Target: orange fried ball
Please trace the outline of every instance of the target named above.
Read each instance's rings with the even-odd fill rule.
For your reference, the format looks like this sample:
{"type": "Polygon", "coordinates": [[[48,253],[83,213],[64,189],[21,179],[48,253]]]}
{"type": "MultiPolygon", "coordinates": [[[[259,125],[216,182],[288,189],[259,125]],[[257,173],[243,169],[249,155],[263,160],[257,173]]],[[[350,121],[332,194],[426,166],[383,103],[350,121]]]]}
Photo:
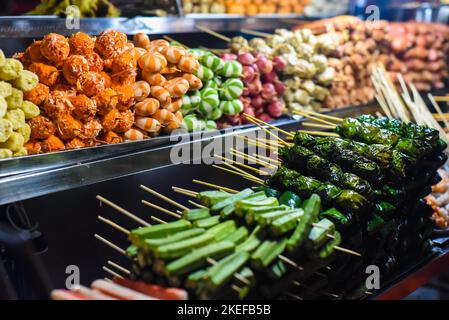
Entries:
{"type": "Polygon", "coordinates": [[[39,106],[48,98],[49,94],[49,87],[44,84],[40,83],[38,83],[33,89],[29,91],[24,93],[24,99],[32,102],[38,106],[39,106]]]}
{"type": "Polygon", "coordinates": [[[108,73],[107,73],[103,71],[99,73],[104,77],[105,81],[105,84],[106,88],[110,88],[112,84],[112,80],[108,73]]]}
{"type": "Polygon", "coordinates": [[[81,32],[77,32],[70,37],[69,42],[70,48],[70,52],[73,56],[73,54],[78,55],[86,55],[92,53],[95,47],[95,43],[90,36],[85,33],[81,32]]]}
{"type": "Polygon", "coordinates": [[[120,116],[120,112],[116,109],[111,109],[108,113],[103,116],[101,120],[101,124],[106,131],[112,131],[116,126],[118,122],[118,120],[120,116]]]}
{"type": "Polygon", "coordinates": [[[117,107],[118,110],[123,111],[127,110],[133,106],[135,101],[134,97],[135,89],[134,91],[134,86],[126,85],[121,85],[113,84],[113,89],[117,92],[117,96],[118,100],[117,107]]]}
{"type": "Polygon", "coordinates": [[[105,79],[100,73],[91,71],[84,74],[80,77],[76,83],[77,89],[79,92],[84,94],[88,96],[93,96],[97,94],[105,89],[105,79]]]}
{"type": "Polygon", "coordinates": [[[64,144],[57,136],[53,135],[41,142],[42,153],[43,152],[51,152],[63,150],[65,149],[65,145],[64,144]]]}
{"type": "Polygon", "coordinates": [[[136,74],[137,62],[133,54],[128,51],[126,51],[119,56],[113,59],[111,66],[111,73],[113,78],[121,79],[125,78],[130,75],[136,74]]]}
{"type": "Polygon", "coordinates": [[[58,79],[59,75],[58,69],[54,67],[43,63],[36,62],[34,63],[33,63],[29,66],[28,70],[34,73],[38,76],[39,80],[39,82],[44,84],[50,87],[54,85],[58,79]]]}
{"type": "Polygon", "coordinates": [[[66,149],[77,149],[85,147],[86,145],[82,140],[78,138],[75,138],[68,141],[67,141],[65,145],[66,149]]]}
{"type": "Polygon", "coordinates": [[[118,133],[123,133],[129,130],[133,125],[135,119],[134,116],[133,112],[130,110],[125,110],[127,111],[120,112],[119,115],[117,123],[113,130],[118,133]]]}
{"type": "Polygon", "coordinates": [[[110,144],[114,144],[123,142],[123,138],[116,133],[112,131],[108,131],[104,133],[102,139],[105,143],[110,144]]]}
{"type": "Polygon", "coordinates": [[[97,107],[95,102],[84,94],[80,94],[70,99],[74,107],[73,113],[75,116],[77,118],[84,121],[88,120],[94,117],[97,111],[97,107]]]}
{"type": "Polygon", "coordinates": [[[97,109],[98,114],[103,115],[105,115],[110,111],[115,108],[116,108],[118,101],[118,96],[116,91],[110,88],[106,88],[106,89],[102,91],[96,95],[92,98],[95,103],[96,103],[97,109]]]}
{"type": "Polygon", "coordinates": [[[70,114],[61,114],[63,115],[59,115],[57,119],[56,118],[57,133],[60,138],[64,140],[69,140],[74,138],[78,136],[81,130],[81,122],[72,117],[70,114]]]}
{"type": "Polygon", "coordinates": [[[41,142],[33,140],[31,140],[24,144],[24,146],[29,154],[27,155],[38,154],[42,152],[42,149],[41,142]]]}
{"type": "Polygon", "coordinates": [[[75,85],[80,76],[89,71],[89,67],[88,62],[86,58],[80,55],[72,55],[66,59],[63,65],[63,73],[64,77],[69,84],[75,85]]]}
{"type": "Polygon", "coordinates": [[[73,110],[73,106],[70,100],[69,94],[65,91],[53,91],[49,94],[48,98],[43,105],[43,109],[48,116],[53,119],[57,118],[59,116],[65,114],[69,114],[73,110]]]}
{"type": "Polygon", "coordinates": [[[70,53],[70,46],[68,40],[64,36],[54,33],[50,33],[43,38],[40,49],[43,56],[54,63],[57,66],[61,66],[70,53]]]}
{"type": "Polygon", "coordinates": [[[55,126],[51,120],[41,115],[38,116],[28,121],[28,123],[31,129],[31,138],[36,139],[45,139],[52,135],[53,135],[56,130],[55,126]]]}
{"type": "Polygon", "coordinates": [[[115,57],[121,54],[125,50],[127,42],[127,37],[125,34],[118,31],[109,29],[102,32],[96,39],[95,46],[97,50],[104,59],[110,59],[115,57]]]}
{"type": "Polygon", "coordinates": [[[97,119],[93,118],[86,122],[86,123],[82,124],[81,131],[79,134],[79,138],[84,139],[86,143],[87,141],[85,140],[91,140],[96,138],[104,127],[102,125],[97,119]]]}
{"type": "Polygon", "coordinates": [[[42,55],[41,50],[41,45],[42,41],[38,40],[40,41],[35,41],[25,50],[22,61],[25,66],[29,65],[34,62],[45,62],[46,60],[44,56],[42,55]]]}
{"type": "Polygon", "coordinates": [[[87,60],[89,68],[89,71],[93,71],[100,72],[103,70],[104,66],[104,64],[102,59],[96,52],[93,52],[83,55],[87,60]]]}

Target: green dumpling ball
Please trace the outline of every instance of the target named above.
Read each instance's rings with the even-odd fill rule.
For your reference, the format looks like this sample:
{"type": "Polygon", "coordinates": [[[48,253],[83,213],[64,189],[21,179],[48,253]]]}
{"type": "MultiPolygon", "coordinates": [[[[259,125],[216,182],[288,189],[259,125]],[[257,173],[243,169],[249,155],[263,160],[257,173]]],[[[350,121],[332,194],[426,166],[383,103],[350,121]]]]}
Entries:
{"type": "Polygon", "coordinates": [[[27,149],[24,147],[21,148],[17,151],[13,153],[14,158],[15,157],[24,156],[28,155],[27,149]]]}
{"type": "Polygon", "coordinates": [[[37,107],[34,103],[25,100],[25,101],[22,102],[21,109],[24,113],[25,115],[25,119],[28,120],[33,118],[39,115],[40,114],[40,110],[38,106],[37,107]]]}
{"type": "Polygon", "coordinates": [[[24,137],[24,141],[25,143],[29,141],[31,133],[31,128],[26,122],[23,126],[16,130],[16,132],[20,134],[24,137]]]}
{"type": "Polygon", "coordinates": [[[13,82],[14,87],[15,87],[25,92],[32,90],[39,82],[38,76],[32,72],[27,70],[23,70],[20,74],[18,78],[16,78],[13,82]]]}
{"type": "Polygon", "coordinates": [[[12,132],[10,136],[6,142],[0,144],[0,148],[5,148],[10,150],[13,152],[19,151],[23,146],[25,142],[24,143],[24,138],[21,134],[16,132],[12,132]]]}
{"type": "Polygon", "coordinates": [[[13,127],[13,130],[16,130],[23,126],[25,123],[25,113],[20,109],[13,109],[15,110],[11,110],[7,111],[6,116],[5,114],[5,119],[10,121],[13,127]]]}
{"type": "Polygon", "coordinates": [[[0,143],[6,142],[9,138],[13,132],[13,127],[12,123],[9,120],[5,119],[0,119],[0,143]]]}
{"type": "Polygon", "coordinates": [[[12,85],[9,83],[4,81],[0,81],[0,96],[1,96],[5,98],[11,95],[12,93],[12,85]]]}
{"type": "Polygon", "coordinates": [[[22,91],[15,88],[12,88],[11,96],[10,94],[7,98],[6,96],[6,100],[8,107],[8,109],[16,109],[21,108],[23,101],[23,93],[22,91]]]}
{"type": "Polygon", "coordinates": [[[0,80],[10,81],[11,80],[18,78],[23,70],[23,66],[21,62],[18,60],[10,58],[7,58],[2,66],[0,66],[0,80]]]}
{"type": "Polygon", "coordinates": [[[3,99],[3,96],[0,96],[0,118],[3,118],[6,114],[8,107],[7,103],[4,97],[3,99]]]}
{"type": "Polygon", "coordinates": [[[3,158],[8,158],[13,156],[13,152],[11,150],[7,149],[0,149],[0,159],[3,158]]]}

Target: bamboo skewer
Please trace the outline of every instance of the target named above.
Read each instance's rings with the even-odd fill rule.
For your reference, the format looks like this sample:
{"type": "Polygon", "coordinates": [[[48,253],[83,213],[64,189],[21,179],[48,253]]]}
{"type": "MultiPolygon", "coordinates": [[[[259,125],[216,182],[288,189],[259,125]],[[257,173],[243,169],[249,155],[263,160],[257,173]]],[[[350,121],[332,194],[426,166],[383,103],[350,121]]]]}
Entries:
{"type": "Polygon", "coordinates": [[[235,171],[239,172],[239,173],[252,178],[257,179],[261,179],[247,172],[242,169],[241,169],[236,166],[231,162],[227,159],[226,158],[222,158],[224,162],[222,163],[231,169],[235,171]]]}
{"type": "Polygon", "coordinates": [[[271,162],[275,162],[278,166],[280,162],[279,158],[276,158],[276,159],[265,156],[263,156],[259,154],[254,153],[253,155],[252,153],[252,155],[261,159],[264,160],[271,162]]]}
{"type": "Polygon", "coordinates": [[[272,164],[265,161],[259,159],[255,157],[248,154],[246,154],[235,149],[231,148],[230,150],[232,155],[234,155],[250,162],[252,161],[259,165],[273,169],[277,168],[276,167],[276,166],[272,164]]]}
{"type": "Polygon", "coordinates": [[[146,205],[150,207],[160,211],[168,214],[176,218],[180,218],[180,215],[176,213],[164,208],[157,205],[149,202],[145,200],[142,200],[141,202],[146,205]]]}
{"type": "Polygon", "coordinates": [[[248,114],[244,113],[244,114],[248,120],[251,119],[259,123],[261,123],[269,127],[270,128],[282,133],[288,136],[292,134],[284,130],[270,124],[266,122],[252,116],[248,114]]]}
{"type": "Polygon", "coordinates": [[[129,235],[130,231],[126,229],[112,221],[101,216],[97,216],[98,219],[103,222],[109,225],[118,230],[127,235],[129,235]]]}
{"type": "Polygon", "coordinates": [[[329,121],[316,117],[311,115],[306,112],[300,111],[299,110],[295,110],[293,113],[304,116],[305,117],[311,120],[318,121],[316,122],[321,122],[322,124],[326,124],[334,127],[336,126],[335,124],[329,121]]]}
{"type": "Polygon", "coordinates": [[[255,168],[245,164],[235,161],[232,160],[228,158],[219,156],[217,155],[213,155],[217,158],[229,163],[240,166],[256,173],[260,175],[264,175],[268,174],[264,172],[259,169],[255,168]]]}
{"type": "Polygon", "coordinates": [[[114,277],[122,279],[123,279],[125,278],[121,275],[112,270],[105,266],[103,266],[102,269],[114,277]]]}
{"type": "Polygon", "coordinates": [[[188,208],[169,198],[165,196],[158,192],[154,191],[154,190],[143,185],[140,185],[141,189],[148,192],[153,195],[181,209],[182,210],[187,210],[188,208]]]}
{"type": "Polygon", "coordinates": [[[298,130],[298,132],[307,134],[311,135],[320,136],[339,137],[339,135],[335,133],[330,132],[318,131],[299,130],[298,130]]]}
{"type": "Polygon", "coordinates": [[[278,141],[282,143],[284,145],[290,145],[285,141],[283,140],[279,137],[274,134],[274,133],[260,125],[259,123],[254,120],[250,118],[247,118],[249,122],[253,123],[255,125],[267,133],[278,139],[278,141]]]}
{"type": "Polygon", "coordinates": [[[239,191],[230,188],[224,187],[223,187],[207,182],[195,179],[191,180],[195,183],[206,186],[211,187],[216,189],[225,191],[231,193],[238,193],[239,191]]]}
{"type": "Polygon", "coordinates": [[[312,111],[307,111],[303,110],[300,112],[308,113],[306,114],[311,115],[317,117],[318,117],[329,120],[337,122],[343,122],[344,119],[342,118],[328,115],[319,113],[312,111]]]}
{"type": "Polygon", "coordinates": [[[273,147],[264,143],[261,143],[248,137],[240,135],[236,135],[236,137],[248,142],[248,145],[252,145],[275,152],[277,151],[277,147],[273,147]]]}
{"type": "Polygon", "coordinates": [[[435,101],[440,102],[449,102],[449,96],[434,96],[435,101]]]}
{"type": "Polygon", "coordinates": [[[216,168],[241,177],[243,178],[259,184],[264,185],[264,183],[262,179],[258,179],[254,178],[251,176],[244,175],[239,172],[232,170],[216,165],[211,165],[216,168]]]}
{"type": "Polygon", "coordinates": [[[152,220],[162,224],[165,224],[168,223],[164,221],[159,218],[155,217],[156,216],[151,216],[151,218],[152,220]]]}
{"type": "Polygon", "coordinates": [[[112,261],[108,260],[107,263],[112,266],[119,270],[128,275],[131,274],[131,271],[117,264],[112,261]]]}
{"type": "Polygon", "coordinates": [[[264,37],[264,38],[273,36],[273,34],[257,31],[244,28],[243,28],[239,30],[241,31],[239,32],[243,33],[248,34],[260,37],[264,37]]]}
{"type": "Polygon", "coordinates": [[[200,204],[191,200],[188,200],[188,204],[189,203],[198,208],[207,208],[207,207],[200,204]]]}
{"type": "Polygon", "coordinates": [[[316,123],[302,122],[301,125],[307,127],[312,127],[326,129],[330,129],[332,130],[336,128],[335,125],[331,125],[321,124],[316,123]]]}
{"type": "Polygon", "coordinates": [[[432,104],[439,115],[442,116],[442,120],[446,128],[449,128],[449,123],[447,118],[444,118],[442,111],[440,107],[436,101],[435,100],[432,94],[429,93],[428,96],[429,99],[432,104]]]}
{"type": "Polygon", "coordinates": [[[218,33],[210,29],[200,25],[195,25],[196,28],[200,30],[216,37],[224,41],[229,42],[231,41],[231,38],[228,37],[218,33]]]}
{"type": "Polygon", "coordinates": [[[121,207],[103,197],[99,195],[97,195],[96,198],[101,201],[101,202],[106,204],[125,215],[126,216],[139,223],[145,226],[150,226],[151,224],[147,222],[133,214],[121,207]]]}
{"type": "Polygon", "coordinates": [[[108,240],[102,237],[97,234],[94,234],[94,237],[110,247],[123,255],[127,257],[126,251],[108,240]]]}
{"type": "Polygon", "coordinates": [[[172,189],[174,192],[188,196],[194,198],[196,198],[196,193],[188,192],[184,190],[186,189],[175,187],[173,185],[172,189]]]}

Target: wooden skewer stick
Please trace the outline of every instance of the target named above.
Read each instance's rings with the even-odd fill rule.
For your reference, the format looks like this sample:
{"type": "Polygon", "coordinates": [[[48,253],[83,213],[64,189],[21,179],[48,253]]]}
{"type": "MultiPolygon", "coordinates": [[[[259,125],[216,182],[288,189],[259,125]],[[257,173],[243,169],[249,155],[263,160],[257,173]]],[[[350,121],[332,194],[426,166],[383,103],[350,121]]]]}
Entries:
{"type": "Polygon", "coordinates": [[[435,100],[432,94],[429,93],[428,96],[429,99],[432,104],[436,110],[438,114],[442,117],[442,120],[446,128],[449,128],[449,123],[447,118],[444,118],[442,111],[440,107],[436,101],[435,100]]]}
{"type": "MultiPolygon", "coordinates": [[[[172,190],[179,193],[183,192],[187,195],[194,197],[196,197],[198,194],[199,193],[191,190],[190,190],[174,186],[172,186],[172,190]]],[[[184,210],[188,210],[188,209],[186,206],[184,210]]]]}
{"type": "Polygon", "coordinates": [[[116,263],[115,263],[112,261],[108,260],[107,263],[112,266],[119,270],[128,275],[131,274],[131,271],[121,266],[116,263]]]}
{"type": "Polygon", "coordinates": [[[276,166],[272,164],[265,161],[259,159],[255,157],[248,154],[246,154],[235,149],[231,148],[230,150],[232,155],[234,155],[250,162],[253,161],[257,164],[266,167],[273,169],[277,168],[276,167],[276,166]]]}
{"type": "Polygon", "coordinates": [[[241,31],[239,32],[243,33],[248,34],[260,37],[269,37],[273,36],[273,34],[257,31],[244,28],[243,28],[239,30],[241,31]]]}
{"type": "Polygon", "coordinates": [[[174,39],[166,35],[165,35],[162,37],[166,40],[168,40],[168,41],[177,43],[186,49],[189,49],[189,47],[182,43],[177,40],[174,39]]]}
{"type": "Polygon", "coordinates": [[[333,123],[329,121],[313,116],[305,112],[304,112],[297,110],[293,112],[296,114],[301,115],[311,120],[332,126],[333,127],[337,126],[333,123]]]}
{"type": "Polygon", "coordinates": [[[95,239],[96,238],[113,249],[125,256],[128,257],[125,250],[116,245],[108,240],[102,237],[97,234],[94,234],[95,239]]]}
{"type": "Polygon", "coordinates": [[[250,177],[254,179],[261,179],[249,173],[238,167],[234,165],[228,161],[224,161],[223,164],[229,168],[240,173],[241,174],[245,176],[250,177]]]}
{"type": "Polygon", "coordinates": [[[103,197],[99,195],[97,195],[96,198],[101,201],[101,202],[106,204],[125,215],[126,216],[139,223],[145,226],[151,226],[151,224],[147,222],[133,214],[121,207],[103,197]]]}
{"type": "Polygon", "coordinates": [[[349,249],[338,246],[334,246],[335,249],[352,255],[361,257],[362,255],[359,253],[349,249]]]}
{"type": "Polygon", "coordinates": [[[145,191],[146,191],[155,196],[183,210],[188,210],[188,208],[173,200],[152,189],[147,187],[143,185],[139,186],[145,191]]]}
{"type": "Polygon", "coordinates": [[[123,279],[125,278],[121,275],[110,269],[105,266],[103,266],[102,269],[111,275],[117,278],[123,279]]]}
{"type": "Polygon", "coordinates": [[[127,235],[131,234],[130,233],[130,231],[119,225],[112,221],[101,216],[97,216],[98,219],[103,222],[111,226],[117,230],[118,230],[127,235]]]}
{"type": "Polygon", "coordinates": [[[161,220],[161,219],[154,216],[149,217],[154,221],[155,221],[162,224],[166,224],[168,222],[161,220]]]}
{"type": "Polygon", "coordinates": [[[440,102],[449,102],[449,96],[434,96],[435,101],[440,102]]]}
{"type": "Polygon", "coordinates": [[[196,198],[196,196],[194,194],[183,191],[175,187],[172,187],[172,190],[175,192],[189,197],[196,198]]]}
{"type": "Polygon", "coordinates": [[[301,125],[307,127],[312,127],[326,129],[335,129],[335,126],[333,125],[320,124],[316,123],[302,122],[301,125]]]}
{"type": "Polygon", "coordinates": [[[295,262],[288,258],[282,255],[279,255],[278,258],[289,265],[301,271],[305,270],[303,269],[304,268],[300,266],[295,263],[295,262]]]}
{"type": "Polygon", "coordinates": [[[252,155],[261,159],[271,162],[273,162],[277,165],[281,164],[280,163],[280,162],[279,158],[276,158],[276,159],[265,156],[259,155],[261,154],[253,153],[252,155]]]}
{"type": "Polygon", "coordinates": [[[198,208],[207,208],[207,207],[200,204],[191,200],[188,200],[189,203],[198,208]]]}
{"type": "Polygon", "coordinates": [[[224,41],[229,42],[231,41],[231,38],[228,37],[218,33],[210,29],[200,25],[195,25],[196,28],[200,30],[216,37],[224,41]]]}
{"type": "Polygon", "coordinates": [[[312,135],[319,136],[328,136],[339,137],[339,135],[335,133],[330,132],[318,131],[299,130],[298,130],[298,132],[299,132],[312,135]]]}
{"type": "Polygon", "coordinates": [[[180,215],[176,213],[164,208],[157,205],[144,200],[141,201],[141,202],[146,205],[150,207],[160,211],[168,214],[176,218],[180,218],[180,215]]]}
{"type": "Polygon", "coordinates": [[[247,119],[251,119],[255,121],[256,122],[261,123],[269,127],[270,128],[282,133],[288,136],[289,136],[292,134],[284,130],[270,124],[257,118],[245,113],[244,114],[247,119]]]}
{"type": "Polygon", "coordinates": [[[265,173],[259,169],[252,167],[248,165],[237,162],[225,157],[222,157],[218,155],[214,154],[215,157],[229,163],[240,166],[256,173],[260,175],[264,175],[265,173]]]}
{"type": "Polygon", "coordinates": [[[206,186],[211,187],[216,189],[225,191],[231,193],[238,193],[239,191],[229,188],[220,186],[207,182],[195,179],[191,180],[195,183],[206,186]]]}
{"type": "Polygon", "coordinates": [[[315,117],[320,117],[324,119],[330,120],[338,122],[341,122],[345,119],[337,117],[324,114],[319,113],[312,111],[301,111],[310,115],[317,116],[315,117]]]}
{"type": "Polygon", "coordinates": [[[249,145],[252,145],[265,149],[275,152],[276,152],[277,148],[277,147],[265,144],[266,143],[261,143],[255,140],[249,138],[245,136],[240,135],[236,135],[236,137],[248,142],[249,145]]]}
{"type": "Polygon", "coordinates": [[[257,180],[251,176],[247,176],[240,173],[236,171],[232,170],[216,165],[211,165],[216,168],[227,172],[230,173],[234,174],[243,178],[259,184],[264,185],[263,179],[262,181],[261,179],[259,180],[261,181],[257,180]]]}
{"type": "Polygon", "coordinates": [[[274,137],[276,137],[280,143],[281,142],[284,145],[288,146],[289,144],[285,141],[279,137],[274,134],[274,133],[269,130],[265,128],[257,122],[254,120],[250,118],[247,118],[248,121],[252,123],[258,127],[262,130],[271,135],[274,137]]]}

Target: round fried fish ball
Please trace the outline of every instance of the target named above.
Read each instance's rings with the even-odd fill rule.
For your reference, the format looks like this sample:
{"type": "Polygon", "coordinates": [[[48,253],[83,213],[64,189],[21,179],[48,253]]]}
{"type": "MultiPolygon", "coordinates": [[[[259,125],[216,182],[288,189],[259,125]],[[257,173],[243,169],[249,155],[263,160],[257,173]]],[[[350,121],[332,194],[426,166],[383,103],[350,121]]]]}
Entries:
{"type": "Polygon", "coordinates": [[[25,142],[24,138],[21,134],[16,132],[12,132],[10,136],[6,142],[0,143],[0,148],[3,148],[11,150],[13,152],[15,152],[21,149],[23,146],[25,142]]]}
{"type": "Polygon", "coordinates": [[[8,105],[8,109],[17,109],[21,107],[23,102],[23,93],[22,91],[12,87],[11,94],[5,99],[8,105]]]}
{"type": "Polygon", "coordinates": [[[0,97],[0,118],[3,118],[5,116],[8,109],[8,106],[6,100],[1,95],[0,97]]]}
{"type": "Polygon", "coordinates": [[[102,58],[95,52],[91,52],[91,53],[84,55],[88,63],[89,69],[89,71],[93,71],[100,72],[104,69],[104,63],[102,58]]]}
{"type": "Polygon", "coordinates": [[[96,103],[97,109],[98,114],[102,115],[106,115],[108,112],[116,107],[118,103],[118,95],[116,91],[110,88],[106,88],[106,89],[102,91],[93,97],[92,100],[96,103]]]}
{"type": "Polygon", "coordinates": [[[66,149],[77,149],[85,147],[87,145],[82,140],[78,138],[74,138],[74,139],[67,141],[65,144],[66,149]]]}
{"type": "Polygon", "coordinates": [[[48,116],[53,119],[57,117],[62,114],[68,114],[74,109],[73,105],[70,100],[71,96],[67,91],[61,91],[52,91],[47,99],[43,105],[43,109],[48,116]]]}
{"type": "Polygon", "coordinates": [[[13,152],[11,150],[7,149],[0,149],[0,158],[9,158],[13,156],[13,152]]]}
{"type": "Polygon", "coordinates": [[[112,131],[107,131],[107,132],[103,134],[103,136],[102,140],[108,144],[114,144],[123,142],[123,138],[119,135],[116,133],[112,131]]]}
{"type": "Polygon", "coordinates": [[[5,119],[0,119],[0,143],[7,141],[13,131],[13,126],[11,122],[9,120],[5,119]]]}
{"type": "Polygon", "coordinates": [[[26,148],[25,147],[21,147],[18,151],[14,152],[13,155],[15,157],[25,156],[28,155],[28,152],[26,148]]]}
{"type": "Polygon", "coordinates": [[[51,33],[47,35],[42,39],[41,48],[41,52],[44,57],[51,61],[57,66],[61,66],[64,61],[66,60],[70,53],[70,46],[68,40],[63,36],[55,33],[51,33]]]}
{"type": "Polygon", "coordinates": [[[31,136],[31,128],[26,122],[23,126],[16,130],[16,132],[20,134],[24,137],[24,141],[27,142],[28,142],[31,136]]]}
{"type": "Polygon", "coordinates": [[[65,146],[63,142],[57,136],[53,135],[52,135],[40,143],[42,152],[53,152],[63,150],[65,149],[65,146]]]}
{"type": "Polygon", "coordinates": [[[25,92],[26,91],[32,90],[39,82],[38,76],[32,72],[27,70],[23,70],[20,74],[18,78],[17,78],[12,82],[15,87],[25,92]]]}
{"type": "Polygon", "coordinates": [[[89,67],[88,62],[86,58],[80,55],[72,55],[64,61],[63,68],[63,75],[66,80],[69,84],[75,85],[80,77],[81,76],[89,71],[89,67]]]}
{"type": "Polygon", "coordinates": [[[9,120],[12,124],[13,126],[13,130],[16,130],[22,126],[25,122],[25,116],[24,112],[20,109],[18,109],[8,110],[5,116],[5,119],[9,120]]]}
{"type": "Polygon", "coordinates": [[[31,138],[36,139],[45,139],[54,134],[56,130],[55,126],[51,120],[41,115],[40,115],[30,120],[29,119],[28,125],[30,126],[31,130],[31,138]]]}
{"type": "Polygon", "coordinates": [[[78,136],[81,130],[81,126],[82,126],[81,122],[77,120],[69,114],[65,114],[58,116],[58,117],[56,121],[57,133],[60,138],[64,140],[69,140],[74,138],[78,136]]]}
{"type": "Polygon", "coordinates": [[[37,107],[34,103],[25,100],[25,101],[22,102],[21,109],[24,113],[25,115],[25,119],[28,120],[33,118],[39,115],[40,114],[40,110],[38,106],[37,107]]]}
{"type": "Polygon", "coordinates": [[[17,78],[23,70],[23,66],[21,62],[18,60],[10,58],[9,57],[1,67],[0,65],[0,80],[2,80],[9,81],[17,78]]]}
{"type": "Polygon", "coordinates": [[[123,52],[126,47],[127,41],[127,37],[125,34],[118,31],[109,29],[104,31],[96,38],[95,47],[100,54],[104,59],[110,59],[115,57],[119,55],[123,52]]]}
{"type": "Polygon", "coordinates": [[[39,106],[40,105],[46,100],[49,95],[50,89],[49,91],[49,87],[44,84],[40,83],[38,83],[32,90],[28,91],[23,94],[23,98],[39,106]]]}
{"type": "Polygon", "coordinates": [[[58,69],[53,66],[47,65],[43,63],[35,62],[37,63],[32,63],[28,68],[31,72],[35,73],[38,77],[40,82],[50,87],[51,87],[57,82],[59,75],[58,69]]]}
{"type": "Polygon", "coordinates": [[[4,81],[0,81],[0,96],[4,97],[5,98],[11,95],[12,91],[12,85],[9,83],[4,81]]]}
{"type": "Polygon", "coordinates": [[[95,43],[93,39],[88,35],[85,33],[81,32],[77,32],[72,35],[69,39],[70,53],[73,55],[84,55],[92,53],[95,47],[95,43]]]}
{"type": "Polygon", "coordinates": [[[26,148],[28,154],[30,155],[34,154],[38,154],[42,152],[42,147],[41,143],[37,141],[31,140],[24,144],[24,148],[26,148]]]}
{"type": "Polygon", "coordinates": [[[104,127],[102,125],[97,119],[93,118],[82,125],[81,130],[79,134],[79,138],[86,140],[92,140],[96,138],[104,127]]]}
{"type": "Polygon", "coordinates": [[[95,102],[84,94],[80,94],[75,97],[71,98],[71,101],[74,107],[73,113],[77,118],[84,121],[94,117],[97,111],[97,107],[95,102]]]}
{"type": "Polygon", "coordinates": [[[130,110],[125,110],[127,111],[120,112],[117,123],[113,131],[118,133],[122,133],[128,131],[133,125],[135,119],[134,116],[133,112],[130,110]]]}
{"type": "Polygon", "coordinates": [[[97,94],[105,89],[105,79],[100,73],[91,71],[84,74],[80,77],[76,83],[77,89],[79,92],[84,94],[88,96],[89,97],[93,96],[97,94]]]}

